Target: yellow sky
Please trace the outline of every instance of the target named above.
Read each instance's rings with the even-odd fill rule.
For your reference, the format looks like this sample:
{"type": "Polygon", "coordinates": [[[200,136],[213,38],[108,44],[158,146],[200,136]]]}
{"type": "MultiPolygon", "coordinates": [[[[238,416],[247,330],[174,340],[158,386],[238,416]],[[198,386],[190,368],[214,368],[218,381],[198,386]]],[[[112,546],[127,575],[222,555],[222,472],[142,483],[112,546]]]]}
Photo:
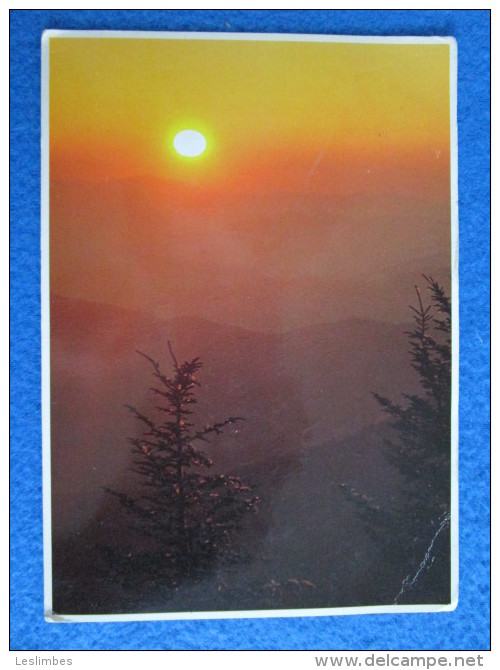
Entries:
{"type": "Polygon", "coordinates": [[[346,156],[358,152],[370,152],[382,158],[398,153],[428,153],[447,150],[449,139],[449,45],[370,44],[280,41],[56,38],[50,40],[50,128],[52,156],[64,155],[67,167],[68,155],[82,162],[82,170],[89,169],[102,159],[109,173],[150,174],[166,178],[182,176],[185,166],[170,148],[174,133],[188,126],[205,132],[209,145],[206,155],[189,165],[190,174],[206,174],[212,179],[231,172],[249,160],[264,160],[280,152],[290,156],[346,156]]]}
{"type": "Polygon", "coordinates": [[[227,40],[54,38],[50,40],[50,179],[51,289],[59,294],[148,311],[164,316],[194,315],[247,328],[284,331],[299,323],[331,321],[351,316],[404,319],[407,313],[407,298],[397,308],[387,301],[387,287],[396,281],[411,286],[423,271],[447,277],[449,258],[450,175],[449,166],[449,44],[376,44],[227,40]],[[192,127],[207,135],[208,150],[195,160],[178,156],[171,145],[176,131],[192,127]]]}

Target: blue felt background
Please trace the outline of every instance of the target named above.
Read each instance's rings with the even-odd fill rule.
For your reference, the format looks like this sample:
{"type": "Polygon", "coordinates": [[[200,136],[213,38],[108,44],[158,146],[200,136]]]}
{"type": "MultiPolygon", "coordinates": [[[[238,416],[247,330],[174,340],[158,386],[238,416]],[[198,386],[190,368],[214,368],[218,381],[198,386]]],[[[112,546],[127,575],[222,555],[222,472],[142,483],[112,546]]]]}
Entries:
{"type": "Polygon", "coordinates": [[[12,386],[11,453],[11,647],[18,650],[103,649],[483,649],[489,648],[489,209],[489,129],[490,15],[488,10],[230,10],[11,10],[11,381],[12,386]],[[43,617],[40,359],[40,143],[40,36],[45,28],[80,29],[173,30],[393,35],[452,35],[458,40],[459,198],[460,206],[460,515],[460,602],[455,612],[434,614],[383,615],[286,619],[84,624],[46,624],[43,617]]]}

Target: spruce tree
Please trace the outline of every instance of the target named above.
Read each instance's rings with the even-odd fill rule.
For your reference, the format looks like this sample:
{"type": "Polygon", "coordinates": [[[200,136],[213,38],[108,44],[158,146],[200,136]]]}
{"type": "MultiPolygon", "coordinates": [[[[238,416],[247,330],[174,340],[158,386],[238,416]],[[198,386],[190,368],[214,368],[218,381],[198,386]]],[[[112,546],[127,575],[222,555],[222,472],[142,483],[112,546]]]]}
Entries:
{"type": "Polygon", "coordinates": [[[394,602],[449,602],[450,590],[450,547],[449,543],[451,456],[451,304],[442,287],[431,277],[424,276],[430,295],[430,304],[425,305],[419,287],[415,287],[417,304],[410,307],[413,314],[413,328],[405,333],[409,343],[410,364],[417,374],[421,390],[419,394],[403,394],[400,402],[372,393],[388,417],[393,436],[386,441],[386,457],[402,475],[403,484],[402,489],[393,506],[382,505],[351,488],[343,486],[349,498],[354,500],[369,532],[401,586],[399,593],[393,593],[394,602]]]}
{"type": "Polygon", "coordinates": [[[390,459],[402,473],[406,481],[406,495],[408,504],[415,502],[417,507],[429,514],[449,511],[450,481],[451,415],[451,305],[441,286],[432,278],[424,275],[431,295],[431,304],[424,306],[419,288],[415,287],[418,304],[409,308],[413,311],[414,327],[406,332],[410,346],[411,366],[417,373],[422,391],[421,395],[411,394],[402,394],[403,403],[398,403],[374,393],[376,399],[390,418],[390,424],[397,438],[388,442],[390,459]]]}
{"type": "MultiPolygon", "coordinates": [[[[152,418],[129,405],[128,410],[144,425],[144,433],[139,437],[130,439],[134,456],[132,470],[140,477],[142,493],[136,496],[109,490],[133,518],[132,529],[148,537],[154,548],[148,555],[148,563],[152,570],[174,579],[206,569],[216,558],[235,558],[234,539],[245,514],[257,508],[258,500],[238,477],[211,473],[212,459],[199,447],[200,443],[208,443],[210,436],[219,435],[229,426],[244,419],[240,417],[230,417],[222,421],[195,428],[192,418],[197,388],[201,385],[196,376],[203,364],[198,357],[179,365],[169,342],[169,349],[173,364],[173,374],[169,376],[163,373],[158,362],[149,356],[138,351],[150,364],[157,384],[151,390],[160,402],[156,407],[159,418],[152,418]]],[[[144,554],[140,560],[144,566],[144,554]]]]}

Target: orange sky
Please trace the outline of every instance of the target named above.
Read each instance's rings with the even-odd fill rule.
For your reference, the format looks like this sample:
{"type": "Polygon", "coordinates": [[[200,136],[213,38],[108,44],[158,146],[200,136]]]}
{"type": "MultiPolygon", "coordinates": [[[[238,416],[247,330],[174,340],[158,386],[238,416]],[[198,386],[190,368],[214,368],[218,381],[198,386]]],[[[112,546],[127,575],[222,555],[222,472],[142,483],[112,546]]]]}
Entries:
{"type": "Polygon", "coordinates": [[[190,179],[193,172],[213,182],[241,170],[251,156],[280,168],[280,162],[275,160],[276,151],[300,155],[304,161],[326,154],[326,158],[348,157],[359,152],[387,161],[396,154],[408,156],[414,152],[430,158],[447,150],[449,139],[448,44],[408,45],[269,42],[204,40],[76,39],[52,39],[50,46],[50,114],[51,154],[56,161],[63,154],[77,154],[106,166],[108,177],[146,173],[168,178],[190,179]],[[196,127],[207,135],[209,151],[196,161],[181,160],[170,148],[174,133],[185,127],[196,127]]]}
{"type": "MultiPolygon", "coordinates": [[[[426,271],[431,258],[449,258],[449,44],[382,44],[225,40],[52,38],[50,49],[51,286],[54,291],[71,296],[148,309],[170,317],[186,311],[248,327],[279,329],[291,326],[290,315],[298,311],[298,320],[312,318],[310,304],[323,302],[327,283],[366,280],[368,275],[401,265],[426,271]],[[176,131],[194,127],[207,137],[208,150],[198,158],[180,158],[171,147],[176,131]],[[273,322],[273,313],[262,318],[258,305],[271,299],[270,278],[287,284],[275,289],[289,296],[282,322],[273,322]],[[197,265],[193,276],[179,278],[189,260],[197,265]],[[236,307],[231,286],[243,294],[236,307]],[[245,311],[239,303],[250,300],[254,306],[245,311]]],[[[338,319],[338,312],[315,315],[314,319],[338,319]]]]}

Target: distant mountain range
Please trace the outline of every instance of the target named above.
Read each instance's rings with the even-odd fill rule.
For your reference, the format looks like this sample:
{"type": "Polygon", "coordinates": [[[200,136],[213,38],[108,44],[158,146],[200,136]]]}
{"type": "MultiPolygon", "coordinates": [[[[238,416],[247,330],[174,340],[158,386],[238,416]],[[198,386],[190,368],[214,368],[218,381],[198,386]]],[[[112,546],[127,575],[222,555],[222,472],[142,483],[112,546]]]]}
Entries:
{"type": "Polygon", "coordinates": [[[115,487],[129,478],[130,446],[126,439],[141,434],[142,426],[123,408],[127,403],[145,412],[154,412],[155,399],[148,389],[155,383],[148,363],[135,352],[140,350],[159,361],[167,374],[172,367],[166,340],[170,340],[179,361],[199,356],[204,365],[201,371],[196,419],[201,424],[239,415],[247,419],[219,437],[208,447],[217,468],[258,478],[274,467],[277,475],[319,445],[354,435],[385,418],[371,394],[372,390],[392,398],[417,389],[416,380],[409,365],[404,323],[400,326],[367,320],[352,320],[306,327],[281,334],[255,332],[193,318],[163,320],[145,312],[126,310],[108,305],[51,295],[51,367],[53,532],[56,537],[85,524],[103,501],[103,486],[115,487]]]}
{"type": "Polygon", "coordinates": [[[309,192],[225,193],[208,198],[200,191],[167,181],[136,178],[98,182],[53,182],[51,194],[51,288],[54,292],[151,312],[165,319],[191,314],[204,319],[262,331],[281,332],[307,324],[331,323],[348,318],[366,318],[398,324],[408,319],[408,306],[414,299],[413,284],[422,281],[421,273],[432,274],[448,291],[450,268],[450,202],[394,193],[329,196],[309,192]]]}

